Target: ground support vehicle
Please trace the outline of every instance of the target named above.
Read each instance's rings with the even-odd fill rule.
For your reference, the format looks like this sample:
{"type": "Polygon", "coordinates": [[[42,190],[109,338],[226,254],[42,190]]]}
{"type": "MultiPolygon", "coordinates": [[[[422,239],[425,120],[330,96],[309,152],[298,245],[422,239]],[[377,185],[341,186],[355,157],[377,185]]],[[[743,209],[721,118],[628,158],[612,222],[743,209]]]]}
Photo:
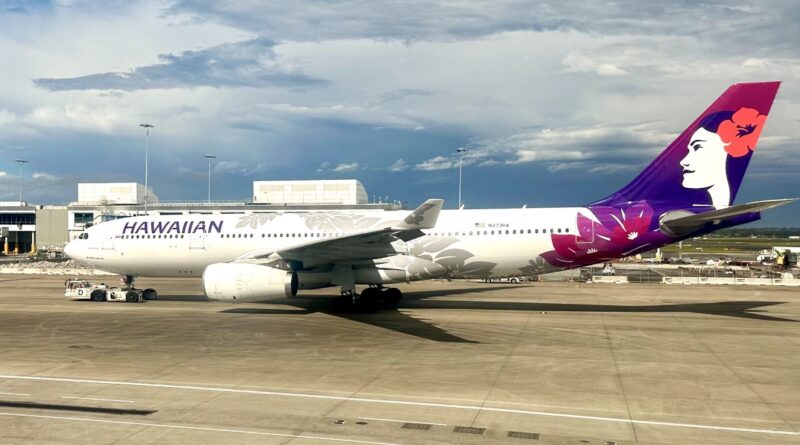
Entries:
{"type": "Polygon", "coordinates": [[[155,290],[151,289],[142,290],[131,287],[110,287],[104,283],[98,284],[93,284],[86,280],[74,278],[65,281],[65,296],[74,300],[88,300],[96,302],[102,302],[106,301],[117,302],[137,303],[146,300],[153,300],[157,298],[157,294],[155,290]]]}

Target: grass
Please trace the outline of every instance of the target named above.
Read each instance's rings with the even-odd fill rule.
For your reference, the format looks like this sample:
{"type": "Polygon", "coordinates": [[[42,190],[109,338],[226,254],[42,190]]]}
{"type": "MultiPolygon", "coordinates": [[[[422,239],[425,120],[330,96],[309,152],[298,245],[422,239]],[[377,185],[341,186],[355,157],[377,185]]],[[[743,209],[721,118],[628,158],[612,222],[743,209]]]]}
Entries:
{"type": "MultiPolygon", "coordinates": [[[[691,253],[722,254],[749,254],[756,255],[762,250],[766,249],[771,250],[773,246],[792,247],[800,247],[800,239],[778,238],[722,237],[717,236],[711,236],[702,238],[683,240],[683,253],[687,254],[691,253]]],[[[679,245],[676,243],[665,247],[661,249],[665,253],[675,254],[679,252],[679,245]]]]}

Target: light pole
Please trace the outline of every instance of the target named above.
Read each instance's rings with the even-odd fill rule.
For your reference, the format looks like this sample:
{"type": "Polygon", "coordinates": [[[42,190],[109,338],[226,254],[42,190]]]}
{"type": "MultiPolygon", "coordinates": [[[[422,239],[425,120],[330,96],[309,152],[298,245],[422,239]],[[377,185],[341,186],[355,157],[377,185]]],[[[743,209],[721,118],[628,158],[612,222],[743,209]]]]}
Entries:
{"type": "Polygon", "coordinates": [[[458,208],[461,209],[462,205],[462,173],[463,159],[463,155],[468,149],[461,147],[456,150],[459,155],[459,177],[458,200],[458,208]]]}
{"type": "Polygon", "coordinates": [[[29,160],[17,159],[14,161],[18,164],[19,168],[19,196],[20,206],[22,206],[23,199],[22,196],[22,168],[23,164],[29,163],[29,160]]]}
{"type": "Polygon", "coordinates": [[[148,169],[149,147],[149,133],[151,128],[155,126],[147,123],[143,123],[138,125],[146,129],[146,142],[145,165],[145,179],[144,206],[145,214],[147,214],[147,210],[149,194],[148,183],[148,169]]]}
{"type": "Polygon", "coordinates": [[[208,159],[208,202],[210,205],[211,201],[211,168],[212,160],[217,158],[216,157],[216,156],[209,154],[204,155],[204,157],[208,159]]]}

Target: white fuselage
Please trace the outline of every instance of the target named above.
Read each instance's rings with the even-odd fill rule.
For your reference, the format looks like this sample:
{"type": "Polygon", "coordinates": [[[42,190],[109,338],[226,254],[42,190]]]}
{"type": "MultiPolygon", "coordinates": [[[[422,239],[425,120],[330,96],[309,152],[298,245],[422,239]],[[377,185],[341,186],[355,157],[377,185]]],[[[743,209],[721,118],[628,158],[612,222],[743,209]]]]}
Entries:
{"type": "MultiPolygon", "coordinates": [[[[68,245],[66,254],[101,269],[130,276],[200,276],[209,264],[230,262],[253,251],[274,251],[385,226],[406,216],[408,211],[316,211],[237,214],[134,217],[105,222],[87,229],[82,239],[76,239],[68,245]]],[[[424,236],[396,246],[398,257],[426,258],[445,267],[436,274],[442,276],[499,276],[549,272],[557,269],[544,263],[533,264],[540,254],[553,249],[551,234],[577,234],[576,215],[582,208],[552,208],[544,209],[442,210],[434,229],[426,230],[424,236]]],[[[385,278],[389,282],[399,280],[385,278]]]]}

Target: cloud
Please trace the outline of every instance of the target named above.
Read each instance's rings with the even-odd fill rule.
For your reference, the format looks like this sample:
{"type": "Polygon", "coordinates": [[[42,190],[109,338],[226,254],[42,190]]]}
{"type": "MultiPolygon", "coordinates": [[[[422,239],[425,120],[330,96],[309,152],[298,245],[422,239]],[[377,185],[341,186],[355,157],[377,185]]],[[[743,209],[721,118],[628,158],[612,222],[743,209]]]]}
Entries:
{"type": "Polygon", "coordinates": [[[393,163],[389,166],[387,168],[388,171],[393,172],[400,172],[405,170],[409,167],[407,163],[401,158],[399,158],[393,163]]]}
{"type": "Polygon", "coordinates": [[[504,162],[507,164],[515,164],[532,162],[537,161],[549,161],[575,159],[584,159],[590,157],[588,153],[577,151],[547,150],[530,150],[525,149],[516,151],[516,158],[507,160],[504,162]]]}
{"type": "MultiPolygon", "coordinates": [[[[474,140],[470,144],[469,158],[471,162],[477,161],[478,166],[491,165],[501,162],[507,164],[521,164],[535,162],[568,161],[618,159],[625,163],[629,162],[625,158],[641,159],[654,156],[670,142],[678,134],[671,134],[658,129],[659,122],[641,122],[610,125],[597,125],[586,127],[571,127],[556,129],[546,128],[513,134],[505,137],[474,140]]],[[[561,169],[570,164],[558,163],[561,169]]]]}
{"type": "Polygon", "coordinates": [[[4,171],[0,171],[0,177],[6,176],[7,174],[8,173],[4,171]]]}
{"type": "Polygon", "coordinates": [[[196,51],[192,50],[176,54],[162,54],[158,56],[161,63],[138,67],[128,71],[107,72],[75,77],[57,78],[37,78],[32,81],[36,86],[52,91],[81,90],[115,90],[130,91],[154,89],[191,88],[204,86],[217,87],[278,87],[301,88],[321,85],[325,81],[306,75],[297,69],[283,65],[277,60],[274,49],[275,42],[263,37],[241,42],[227,43],[196,51]]]}
{"type": "Polygon", "coordinates": [[[577,54],[568,54],[562,61],[563,66],[564,64],[566,72],[587,73],[594,73],[603,76],[620,76],[630,74],[622,68],[610,63],[604,63],[592,58],[577,54]]]}
{"type": "Polygon", "coordinates": [[[39,172],[35,172],[31,175],[33,179],[41,179],[49,181],[53,181],[57,179],[57,177],[53,175],[46,173],[39,172]]]}
{"type": "MultiPolygon", "coordinates": [[[[23,175],[22,182],[22,188],[23,200],[38,204],[53,202],[53,199],[62,204],[66,202],[76,195],[78,178],[72,175],[62,176],[39,172],[34,172],[31,176],[23,175]]],[[[7,200],[11,200],[15,201],[19,199],[19,177],[10,175],[0,172],[0,201],[7,200]]]]}
{"type": "Polygon", "coordinates": [[[359,163],[341,163],[332,169],[332,171],[337,172],[353,172],[359,169],[359,163]]]}
{"type": "Polygon", "coordinates": [[[315,41],[349,39],[395,40],[412,42],[475,39],[507,32],[574,31],[597,35],[633,36],[637,35],[691,36],[697,40],[723,42],[721,46],[730,55],[748,44],[761,48],[770,45],[774,49],[792,51],[793,42],[800,41],[796,24],[799,15],[794,2],[772,2],[750,6],[731,5],[728,0],[710,0],[702,2],[643,2],[636,0],[590,3],[579,0],[569,0],[533,5],[524,0],[451,2],[429,2],[424,0],[371,2],[367,0],[352,0],[344,7],[340,4],[306,0],[294,2],[246,2],[234,0],[181,0],[172,5],[171,12],[191,14],[194,18],[241,28],[275,39],[299,41],[315,41]],[[711,19],[716,26],[707,26],[711,19]]]}
{"type": "Polygon", "coordinates": [[[431,171],[448,169],[452,168],[458,164],[450,159],[446,157],[442,156],[436,156],[420,163],[415,165],[414,169],[416,170],[431,171]]]}
{"type": "Polygon", "coordinates": [[[611,164],[605,163],[593,164],[589,162],[584,162],[578,161],[576,162],[562,162],[552,163],[547,166],[547,170],[552,173],[568,170],[581,170],[587,173],[592,174],[598,173],[601,174],[613,174],[635,170],[636,166],[620,164],[611,164]]]}
{"type": "Polygon", "coordinates": [[[325,172],[327,171],[339,173],[345,173],[354,172],[358,170],[360,165],[356,162],[350,163],[340,163],[334,166],[333,167],[331,162],[325,161],[320,164],[316,171],[319,173],[325,172]]]}

